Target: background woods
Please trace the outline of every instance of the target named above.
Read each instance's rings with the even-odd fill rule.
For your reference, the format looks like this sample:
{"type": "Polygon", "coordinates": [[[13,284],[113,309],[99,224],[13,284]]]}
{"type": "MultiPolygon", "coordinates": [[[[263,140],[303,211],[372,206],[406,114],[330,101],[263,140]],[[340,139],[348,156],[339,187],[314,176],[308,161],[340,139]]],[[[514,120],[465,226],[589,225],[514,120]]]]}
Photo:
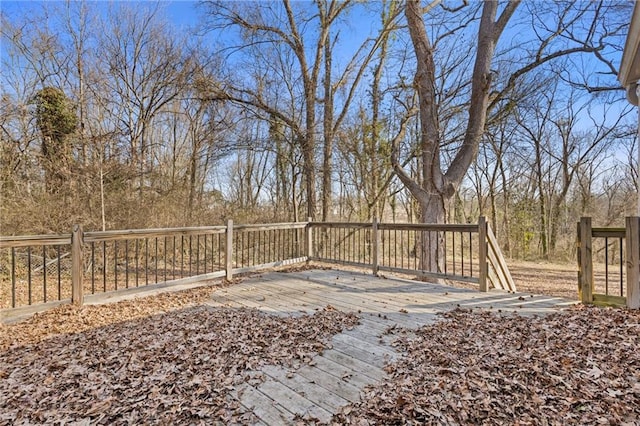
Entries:
{"type": "Polygon", "coordinates": [[[80,221],[86,230],[220,224],[229,217],[239,222],[318,219],[476,222],[479,215],[487,215],[508,255],[524,258],[570,256],[577,218],[586,214],[602,225],[621,225],[625,215],[633,214],[638,166],[635,162],[635,119],[615,78],[631,11],[631,2],[423,2],[287,1],[274,2],[200,2],[194,12],[199,23],[187,28],[169,20],[190,4],[119,3],[99,5],[78,2],[33,4],[2,8],[2,98],[0,106],[0,235],[64,232],[80,221]]]}

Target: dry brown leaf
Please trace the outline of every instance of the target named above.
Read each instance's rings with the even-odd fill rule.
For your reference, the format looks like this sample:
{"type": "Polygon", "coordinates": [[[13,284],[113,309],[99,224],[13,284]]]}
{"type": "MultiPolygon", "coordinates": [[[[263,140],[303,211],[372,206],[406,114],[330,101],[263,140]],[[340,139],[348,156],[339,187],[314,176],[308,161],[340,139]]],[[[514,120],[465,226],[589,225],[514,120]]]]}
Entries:
{"type": "Polygon", "coordinates": [[[394,347],[404,351],[404,356],[385,368],[392,378],[368,389],[361,403],[345,406],[333,420],[333,424],[478,424],[512,425],[517,418],[517,424],[527,425],[640,424],[640,315],[639,311],[578,306],[567,311],[540,318],[529,318],[458,309],[443,315],[444,320],[420,329],[414,336],[389,329],[397,338],[394,347]]]}
{"type": "MultiPolygon", "coordinates": [[[[0,426],[18,423],[165,424],[245,424],[256,422],[228,393],[240,384],[262,380],[264,375],[249,373],[264,364],[292,366],[302,360],[311,360],[314,354],[324,348],[332,335],[357,323],[357,317],[331,309],[320,310],[312,316],[288,317],[272,316],[256,310],[197,306],[142,318],[133,314],[131,321],[120,314],[153,309],[149,307],[134,307],[130,302],[103,306],[58,310],[28,322],[36,327],[25,336],[4,337],[5,346],[0,351],[0,369],[4,378],[0,383],[0,426]],[[73,324],[100,324],[74,334],[52,334],[49,327],[44,327],[43,317],[50,325],[73,318],[73,324]]],[[[160,298],[160,305],[166,308],[192,303],[194,298],[189,296],[189,303],[169,297],[160,298]]],[[[24,325],[16,324],[14,329],[21,330],[24,325]]]]}

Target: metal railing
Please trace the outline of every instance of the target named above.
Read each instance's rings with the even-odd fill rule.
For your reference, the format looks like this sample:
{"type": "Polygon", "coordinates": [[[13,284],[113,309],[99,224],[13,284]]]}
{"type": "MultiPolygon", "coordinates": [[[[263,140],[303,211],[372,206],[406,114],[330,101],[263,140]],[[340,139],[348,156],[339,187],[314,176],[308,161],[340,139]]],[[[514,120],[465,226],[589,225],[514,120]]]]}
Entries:
{"type": "Polygon", "coordinates": [[[378,226],[381,237],[381,252],[379,269],[388,271],[415,274],[425,277],[449,279],[474,283],[480,283],[480,259],[477,251],[480,247],[479,240],[479,224],[461,225],[451,224],[447,225],[427,224],[423,225],[409,224],[386,224],[382,223],[378,226]]]}
{"type": "Polygon", "coordinates": [[[83,289],[91,294],[143,286],[224,271],[224,255],[225,245],[224,234],[227,228],[221,225],[212,227],[155,229],[95,232],[88,232],[83,235],[84,251],[83,249],[84,279],[90,284],[83,289]]]}
{"type": "Polygon", "coordinates": [[[306,261],[305,230],[308,222],[293,222],[291,223],[245,225],[234,225],[233,230],[233,256],[234,262],[233,270],[237,273],[286,264],[306,261]]]}
{"type": "Polygon", "coordinates": [[[321,223],[314,222],[309,225],[314,229],[313,236],[313,260],[374,269],[374,273],[386,271],[430,278],[444,278],[475,283],[479,283],[480,264],[477,250],[479,246],[479,224],[462,225],[375,223],[345,223],[341,222],[321,223]]]}
{"type": "Polygon", "coordinates": [[[511,291],[515,291],[515,285],[493,234],[484,217],[480,217],[478,224],[413,224],[379,223],[375,220],[371,223],[310,222],[309,227],[313,230],[309,252],[310,260],[369,268],[376,275],[380,270],[425,278],[454,280],[478,284],[480,291],[486,291],[492,287],[511,291]]]}
{"type": "Polygon", "coordinates": [[[478,224],[458,225],[371,223],[310,222],[245,225],[234,225],[230,219],[225,226],[85,232],[76,224],[70,234],[11,237],[0,237],[0,309],[11,309],[51,303],[83,303],[86,296],[162,284],[177,284],[221,277],[232,278],[234,274],[312,260],[371,268],[372,272],[386,271],[436,279],[442,278],[477,283],[481,292],[493,287],[516,290],[492,233],[483,217],[478,224]]]}
{"type": "Polygon", "coordinates": [[[71,234],[0,237],[0,310],[46,304],[75,302],[81,304],[85,296],[124,290],[165,283],[178,283],[223,277],[231,279],[234,274],[306,260],[306,223],[285,223],[262,225],[234,225],[230,220],[226,226],[196,227],[89,232],[83,233],[81,227],[76,225],[71,234]]]}
{"type": "Polygon", "coordinates": [[[71,233],[60,235],[41,235],[13,237],[8,241],[3,237],[0,242],[0,308],[15,307],[20,305],[64,300],[71,297],[71,233]]]}

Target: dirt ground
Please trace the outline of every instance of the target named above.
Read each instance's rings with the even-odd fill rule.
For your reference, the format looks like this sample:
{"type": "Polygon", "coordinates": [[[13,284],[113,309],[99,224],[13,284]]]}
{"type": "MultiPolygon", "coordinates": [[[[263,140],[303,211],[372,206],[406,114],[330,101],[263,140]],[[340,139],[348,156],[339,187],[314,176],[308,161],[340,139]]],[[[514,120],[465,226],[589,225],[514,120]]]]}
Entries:
{"type": "Polygon", "coordinates": [[[515,282],[518,291],[539,294],[544,294],[562,297],[570,299],[578,299],[577,266],[569,264],[559,264],[544,262],[508,261],[508,266],[515,282]]]}

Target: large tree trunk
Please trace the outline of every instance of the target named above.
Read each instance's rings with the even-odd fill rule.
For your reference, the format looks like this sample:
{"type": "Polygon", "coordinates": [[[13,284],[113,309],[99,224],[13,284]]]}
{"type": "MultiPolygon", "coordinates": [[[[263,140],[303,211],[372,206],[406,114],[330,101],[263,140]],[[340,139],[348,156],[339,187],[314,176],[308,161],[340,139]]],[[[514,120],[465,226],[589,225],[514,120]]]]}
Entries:
{"type": "MultiPolygon", "coordinates": [[[[404,170],[399,161],[397,143],[402,139],[407,120],[403,120],[399,134],[394,140],[392,162],[397,175],[421,206],[421,222],[426,223],[443,223],[445,216],[445,204],[455,193],[470,166],[477,156],[479,144],[485,128],[491,83],[491,66],[496,44],[504,28],[518,5],[518,1],[509,1],[496,21],[498,1],[484,1],[479,29],[476,55],[471,83],[471,95],[468,122],[463,141],[445,173],[442,169],[440,156],[441,136],[439,131],[438,100],[435,81],[436,67],[433,55],[433,49],[426,30],[420,0],[407,0],[405,14],[416,57],[417,67],[414,84],[419,98],[420,156],[421,169],[419,179],[414,179],[404,170]]],[[[424,266],[437,264],[439,273],[442,266],[439,258],[445,254],[440,245],[440,238],[432,238],[422,242],[425,252],[421,259],[424,266]]]]}
{"type": "Polygon", "coordinates": [[[324,91],[324,110],[323,125],[324,143],[323,158],[322,201],[322,221],[328,221],[332,202],[332,164],[333,142],[334,135],[333,128],[333,123],[334,119],[332,77],[331,71],[332,65],[332,47],[329,36],[327,36],[327,41],[324,46],[324,58],[325,72],[323,85],[324,91]]]}
{"type": "MultiPolygon", "coordinates": [[[[425,271],[438,273],[444,271],[445,254],[442,242],[443,236],[441,232],[423,232],[421,239],[422,248],[420,259],[420,269],[425,271]]],[[[440,194],[430,194],[426,197],[420,200],[419,199],[421,219],[423,223],[445,223],[445,198],[440,194]]]]}

